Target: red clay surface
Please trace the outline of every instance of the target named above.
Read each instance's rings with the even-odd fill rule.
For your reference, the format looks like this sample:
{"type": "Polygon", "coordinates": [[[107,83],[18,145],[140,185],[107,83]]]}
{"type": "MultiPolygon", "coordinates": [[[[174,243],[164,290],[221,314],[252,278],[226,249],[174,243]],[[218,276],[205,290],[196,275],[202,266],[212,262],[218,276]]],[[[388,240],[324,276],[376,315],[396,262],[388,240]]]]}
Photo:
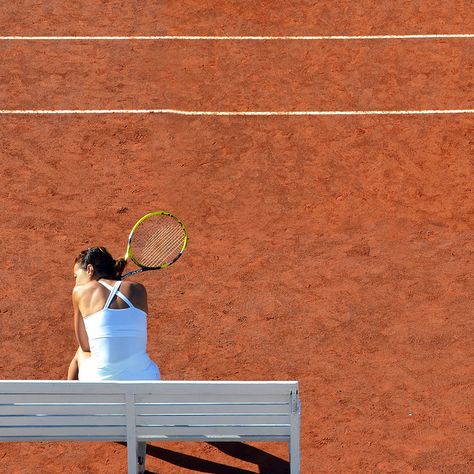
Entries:
{"type": "Polygon", "coordinates": [[[400,0],[395,3],[388,0],[362,0],[355,2],[351,0],[296,0],[289,2],[270,0],[219,0],[211,1],[187,0],[182,2],[147,0],[78,0],[72,3],[61,0],[49,0],[45,2],[30,0],[18,0],[14,2],[3,2],[0,6],[0,28],[3,34],[51,34],[80,35],[97,34],[101,35],[130,34],[215,35],[279,35],[396,34],[473,33],[467,30],[473,25],[472,0],[452,0],[445,2],[438,0],[400,0]]]}
{"type": "Polygon", "coordinates": [[[430,40],[413,40],[333,42],[257,42],[167,41],[125,42],[121,41],[67,42],[49,41],[4,43],[0,77],[3,87],[0,93],[2,108],[9,109],[114,109],[118,108],[139,109],[151,108],[219,111],[238,110],[384,110],[473,108],[474,46],[472,39],[430,40]]]}
{"type": "MultiPolygon", "coordinates": [[[[472,415],[472,295],[474,290],[473,117],[457,115],[416,117],[236,117],[114,116],[1,116],[0,138],[3,263],[0,267],[0,374],[3,379],[63,379],[75,348],[70,299],[73,257],[87,245],[106,245],[117,257],[123,253],[129,228],[146,211],[167,208],[186,222],[191,240],[184,258],[167,270],[139,276],[150,292],[149,350],[166,379],[300,380],[302,404],[302,473],[382,472],[469,473],[474,470],[472,415]]],[[[2,43],[0,108],[182,108],[192,110],[320,110],[414,108],[473,108],[473,42],[464,40],[300,44],[302,43],[2,43]]],[[[467,3],[407,2],[394,12],[391,2],[319,2],[297,2],[266,14],[262,2],[221,2],[214,9],[190,1],[180,10],[177,5],[133,2],[81,3],[71,11],[64,2],[22,3],[23,10],[0,6],[0,25],[4,34],[330,34],[464,32],[472,15],[467,3]]],[[[282,473],[288,471],[286,444],[219,445],[192,443],[152,443],[147,464],[151,473],[282,473]]],[[[114,443],[19,443],[0,446],[0,473],[125,473],[126,448],[114,443]]]]}

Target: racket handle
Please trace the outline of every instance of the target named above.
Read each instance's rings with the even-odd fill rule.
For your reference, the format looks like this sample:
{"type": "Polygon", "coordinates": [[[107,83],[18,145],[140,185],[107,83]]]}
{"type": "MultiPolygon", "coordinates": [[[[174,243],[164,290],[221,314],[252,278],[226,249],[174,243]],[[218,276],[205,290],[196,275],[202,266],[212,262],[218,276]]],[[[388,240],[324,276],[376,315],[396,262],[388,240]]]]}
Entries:
{"type": "Polygon", "coordinates": [[[135,270],[134,270],[125,274],[126,275],[122,275],[120,279],[123,280],[138,273],[145,271],[144,269],[140,268],[135,270]]]}

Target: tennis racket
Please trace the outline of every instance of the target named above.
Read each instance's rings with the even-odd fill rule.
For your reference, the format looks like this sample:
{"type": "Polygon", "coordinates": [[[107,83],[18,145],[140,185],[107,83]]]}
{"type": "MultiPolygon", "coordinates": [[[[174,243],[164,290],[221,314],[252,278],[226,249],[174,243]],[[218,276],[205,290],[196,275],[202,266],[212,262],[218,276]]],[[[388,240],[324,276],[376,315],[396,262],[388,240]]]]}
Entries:
{"type": "Polygon", "coordinates": [[[125,260],[130,260],[139,268],[122,275],[122,280],[128,277],[141,272],[166,268],[178,260],[187,246],[188,238],[186,230],[182,222],[175,216],[168,212],[162,211],[156,211],[145,215],[138,220],[129,234],[127,248],[125,255],[125,260]]]}

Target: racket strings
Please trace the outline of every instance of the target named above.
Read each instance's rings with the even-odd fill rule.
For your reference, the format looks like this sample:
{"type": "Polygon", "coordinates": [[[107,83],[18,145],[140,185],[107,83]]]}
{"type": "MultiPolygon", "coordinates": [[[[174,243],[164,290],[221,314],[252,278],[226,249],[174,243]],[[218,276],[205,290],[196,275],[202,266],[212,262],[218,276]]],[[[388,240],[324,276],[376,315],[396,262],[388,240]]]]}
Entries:
{"type": "Polygon", "coordinates": [[[172,261],[180,254],[181,250],[181,243],[182,242],[178,241],[174,243],[169,243],[167,246],[160,249],[152,249],[140,252],[135,251],[135,258],[141,266],[150,267],[157,267],[161,266],[166,263],[170,263],[172,261]]]}
{"type": "Polygon", "coordinates": [[[156,268],[172,262],[181,254],[184,249],[186,238],[185,232],[181,225],[174,217],[160,215],[155,218],[150,218],[145,221],[135,230],[131,244],[132,254],[137,263],[142,266],[152,268],[156,268]]]}
{"type": "Polygon", "coordinates": [[[174,227],[165,227],[155,232],[145,241],[143,249],[143,253],[155,251],[165,249],[169,249],[172,240],[182,240],[182,232],[180,228],[174,227]],[[160,246],[160,242],[163,244],[160,246]]]}
{"type": "Polygon", "coordinates": [[[145,244],[144,251],[155,248],[159,249],[159,243],[160,241],[164,242],[168,242],[173,239],[174,236],[181,238],[182,232],[180,228],[176,227],[165,227],[155,232],[148,239],[145,244]]]}
{"type": "Polygon", "coordinates": [[[175,255],[179,254],[181,250],[183,242],[182,233],[172,229],[168,229],[167,232],[161,232],[154,235],[145,243],[141,253],[141,260],[146,261],[164,263],[169,259],[173,259],[175,255]]]}

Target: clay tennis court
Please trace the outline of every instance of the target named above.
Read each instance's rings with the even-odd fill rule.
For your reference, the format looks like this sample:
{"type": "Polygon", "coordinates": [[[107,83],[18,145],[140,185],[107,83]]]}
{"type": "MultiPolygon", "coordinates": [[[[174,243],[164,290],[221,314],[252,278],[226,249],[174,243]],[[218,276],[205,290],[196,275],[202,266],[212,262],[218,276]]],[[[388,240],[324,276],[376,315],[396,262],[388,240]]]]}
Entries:
{"type": "MultiPolygon", "coordinates": [[[[474,37],[441,37],[445,34],[473,34],[474,15],[471,1],[434,2],[342,1],[252,2],[245,0],[215,2],[93,1],[19,1],[0,4],[0,28],[2,36],[246,36],[353,35],[346,40],[189,40],[55,40],[1,39],[0,89],[1,199],[2,208],[0,286],[0,373],[2,379],[64,379],[76,346],[73,328],[71,297],[74,257],[87,246],[104,245],[117,257],[123,254],[129,229],[140,216],[154,209],[167,209],[185,221],[191,240],[184,256],[171,268],[138,276],[150,293],[149,350],[166,380],[299,380],[302,404],[301,451],[303,473],[471,473],[474,469],[472,410],[473,388],[472,306],[474,261],[474,37]],[[179,115],[172,113],[107,113],[9,114],[15,111],[106,110],[171,109],[185,111],[464,111],[413,115],[179,115]],[[430,38],[360,39],[359,35],[435,35],[430,38]]],[[[151,443],[147,458],[147,471],[161,474],[198,472],[232,474],[288,472],[287,444],[151,443]]],[[[123,473],[126,468],[126,447],[116,443],[3,443],[0,448],[0,473],[123,473]]]]}

